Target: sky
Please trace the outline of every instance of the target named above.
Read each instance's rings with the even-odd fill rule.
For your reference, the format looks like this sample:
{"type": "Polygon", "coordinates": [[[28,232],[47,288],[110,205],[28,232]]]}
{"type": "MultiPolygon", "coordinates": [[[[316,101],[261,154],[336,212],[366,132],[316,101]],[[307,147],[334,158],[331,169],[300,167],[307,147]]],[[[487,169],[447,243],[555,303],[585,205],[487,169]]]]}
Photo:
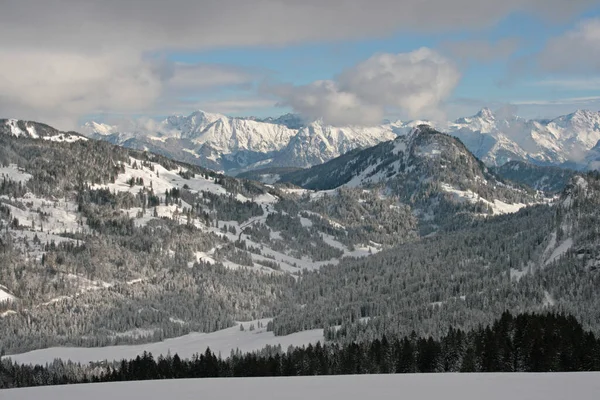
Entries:
{"type": "Polygon", "coordinates": [[[0,0],[0,116],[46,122],[62,129],[74,129],[90,119],[106,122],[189,113],[199,109],[235,116],[275,116],[290,112],[336,125],[374,125],[385,119],[422,119],[445,120],[474,114],[483,107],[508,111],[527,118],[548,118],[581,109],[600,110],[600,4],[593,0],[169,0],[0,0]]]}

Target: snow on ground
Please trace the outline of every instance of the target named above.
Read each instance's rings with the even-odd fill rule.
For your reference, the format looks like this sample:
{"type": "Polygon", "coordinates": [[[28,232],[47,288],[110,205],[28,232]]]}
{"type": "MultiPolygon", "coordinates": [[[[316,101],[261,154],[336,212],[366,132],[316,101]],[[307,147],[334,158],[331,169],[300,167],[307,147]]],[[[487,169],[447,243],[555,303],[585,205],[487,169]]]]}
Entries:
{"type": "Polygon", "coordinates": [[[312,227],[313,225],[312,221],[310,219],[302,217],[300,217],[300,221],[302,226],[305,227],[312,227]]]}
{"type": "Polygon", "coordinates": [[[374,164],[370,165],[365,169],[361,171],[350,180],[342,186],[354,188],[359,187],[368,183],[379,182],[383,176],[383,171],[377,174],[373,174],[375,169],[380,166],[379,162],[374,164]]]}
{"type": "Polygon", "coordinates": [[[462,296],[457,296],[449,298],[448,300],[433,302],[429,303],[430,306],[435,307],[441,307],[450,301],[455,301],[459,300],[466,301],[466,295],[460,295],[462,296]]]}
{"type": "MultiPolygon", "coordinates": [[[[562,256],[573,246],[573,239],[571,238],[566,238],[560,245],[556,247],[548,259],[546,260],[545,265],[548,265],[559,259],[562,256]]],[[[554,240],[554,242],[556,241],[555,236],[553,236],[554,240]]]]}
{"type": "Polygon", "coordinates": [[[27,192],[17,203],[12,203],[6,195],[0,196],[0,203],[9,208],[12,217],[18,220],[20,227],[16,229],[8,229],[14,242],[19,248],[27,250],[31,257],[40,258],[44,252],[44,245],[53,242],[57,244],[66,241],[76,242],[77,241],[61,236],[65,233],[71,233],[83,231],[89,231],[84,218],[78,213],[76,203],[65,199],[50,200],[36,197],[27,192]],[[40,240],[35,244],[36,238],[40,240]]]}
{"type": "Polygon", "coordinates": [[[312,192],[311,191],[310,196],[311,200],[314,200],[322,198],[325,196],[336,196],[337,194],[337,189],[332,189],[328,190],[323,190],[312,192]]]}
{"type": "Polygon", "coordinates": [[[1,285],[0,286],[0,303],[6,302],[10,302],[16,299],[14,296],[7,292],[7,288],[1,285]]]}
{"type": "Polygon", "coordinates": [[[91,290],[96,290],[108,288],[112,287],[113,285],[109,283],[101,281],[93,281],[82,276],[74,274],[69,273],[65,274],[65,278],[75,284],[81,294],[82,293],[91,290]]]}
{"type": "Polygon", "coordinates": [[[300,196],[304,195],[306,193],[313,193],[313,191],[307,189],[301,188],[288,188],[282,187],[284,188],[280,188],[281,191],[288,194],[294,194],[300,196]]]}
{"type": "Polygon", "coordinates": [[[369,245],[355,246],[355,249],[351,251],[350,249],[340,242],[335,239],[332,235],[326,234],[321,234],[324,242],[333,247],[342,250],[344,253],[343,257],[365,257],[379,252],[382,248],[369,245]]]}
{"type": "Polygon", "coordinates": [[[127,400],[135,398],[150,400],[176,399],[181,400],[208,400],[245,398],[249,399],[274,400],[340,399],[351,400],[375,399],[382,400],[412,399],[429,400],[504,400],[508,399],[535,400],[596,400],[600,391],[600,372],[584,372],[580,373],[477,373],[361,375],[258,378],[224,378],[167,380],[70,385],[2,390],[2,400],[107,400],[127,400]]]}
{"type": "Polygon", "coordinates": [[[220,353],[224,357],[229,356],[232,350],[238,349],[243,352],[249,352],[259,350],[268,345],[281,345],[285,351],[290,345],[300,346],[323,341],[323,329],[317,329],[300,332],[285,336],[274,336],[273,332],[267,332],[266,327],[269,319],[242,322],[245,329],[241,331],[239,325],[211,333],[193,333],[183,336],[149,344],[112,346],[96,348],[60,347],[36,350],[22,354],[7,356],[20,363],[29,364],[44,364],[58,358],[69,359],[75,362],[87,363],[93,361],[131,359],[146,351],[150,352],[156,357],[161,354],[166,355],[169,351],[172,355],[176,353],[183,358],[189,358],[198,353],[205,353],[207,346],[216,354],[220,353]],[[252,323],[256,327],[254,331],[249,330],[252,323]],[[258,329],[258,321],[260,321],[263,327],[258,329]]]}
{"type": "Polygon", "coordinates": [[[527,204],[517,203],[509,204],[495,198],[493,203],[483,198],[476,193],[469,190],[465,191],[459,190],[447,184],[442,184],[441,187],[445,192],[453,194],[456,200],[474,203],[482,202],[485,204],[490,206],[494,215],[514,213],[527,206],[527,204]]]}
{"type": "Polygon", "coordinates": [[[195,253],[195,255],[197,262],[203,262],[211,264],[215,264],[216,260],[211,256],[213,256],[216,249],[214,248],[207,252],[201,252],[199,251],[195,253]]]}
{"type": "MultiPolygon", "coordinates": [[[[63,242],[70,242],[76,245],[77,240],[63,237],[56,234],[29,230],[11,230],[9,232],[13,239],[13,243],[19,248],[27,251],[27,254],[32,257],[39,260],[45,252],[45,245],[53,242],[56,244],[63,242]],[[39,240],[39,244],[36,245],[34,242],[36,235],[39,240]]],[[[84,241],[79,241],[80,246],[84,241]]]]}
{"type": "Polygon", "coordinates": [[[16,314],[16,312],[12,310],[7,310],[7,311],[0,313],[0,318],[2,318],[6,317],[10,315],[16,314]]]}
{"type": "Polygon", "coordinates": [[[65,142],[70,143],[78,141],[86,141],[89,139],[82,136],[60,133],[60,134],[53,136],[46,136],[42,137],[42,139],[51,141],[56,142],[65,142]]]}
{"type": "Polygon", "coordinates": [[[10,164],[9,166],[5,167],[0,166],[0,179],[6,178],[18,182],[22,182],[24,183],[32,178],[32,175],[29,174],[20,169],[16,164],[10,164]]]}
{"type": "Polygon", "coordinates": [[[18,124],[18,120],[14,119],[8,119],[5,123],[5,125],[9,127],[12,135],[18,137],[25,133],[19,128],[18,124]]]}
{"type": "Polygon", "coordinates": [[[313,215],[321,219],[326,221],[333,227],[339,229],[345,230],[345,227],[341,224],[327,217],[315,212],[306,210],[302,210],[300,214],[313,215]]]}
{"type": "Polygon", "coordinates": [[[512,281],[513,279],[518,282],[524,276],[532,272],[533,265],[529,264],[521,270],[512,268],[510,268],[510,277],[512,281]]]}
{"type": "Polygon", "coordinates": [[[130,157],[130,163],[125,165],[125,173],[119,174],[114,183],[102,185],[94,185],[93,189],[106,188],[111,191],[128,192],[136,195],[139,191],[141,187],[136,185],[132,186],[127,182],[132,178],[141,178],[146,187],[151,185],[155,195],[164,197],[165,192],[173,188],[181,188],[185,185],[193,192],[207,191],[218,194],[226,194],[226,190],[222,186],[215,183],[213,178],[206,179],[198,175],[190,179],[185,179],[179,175],[179,171],[186,172],[188,169],[182,168],[175,170],[168,170],[161,165],[156,163],[151,163],[154,171],[150,168],[142,165],[142,161],[130,157]],[[135,163],[137,168],[130,166],[135,163]]]}
{"type": "MultiPolygon", "coordinates": [[[[77,232],[80,228],[80,216],[77,211],[77,203],[66,199],[50,200],[43,198],[39,198],[30,193],[26,193],[19,201],[25,205],[26,210],[23,210],[10,204],[5,203],[10,209],[12,216],[18,219],[21,226],[27,227],[37,231],[44,230],[42,232],[58,234],[66,232],[77,232]]],[[[2,195],[0,199],[9,201],[8,196],[2,195]]]]}
{"type": "Polygon", "coordinates": [[[545,307],[554,306],[556,302],[549,292],[548,291],[544,291],[544,295],[543,306],[545,307]]]}
{"type": "Polygon", "coordinates": [[[278,174],[263,174],[258,177],[258,180],[265,184],[272,184],[270,185],[277,183],[281,178],[282,177],[278,174]]]}
{"type": "MultiPolygon", "coordinates": [[[[5,124],[10,128],[12,135],[17,137],[22,136],[29,137],[33,139],[39,139],[40,137],[35,128],[35,126],[25,123],[26,133],[18,126],[18,120],[14,119],[8,119],[5,124]]],[[[53,141],[58,142],[72,142],[80,140],[84,140],[87,141],[88,139],[82,136],[65,133],[58,133],[57,135],[51,136],[47,136],[41,137],[41,139],[53,141]]]]}
{"type": "MultiPolygon", "coordinates": [[[[261,251],[263,255],[262,257],[256,254],[252,254],[253,259],[260,263],[261,260],[268,260],[276,262],[280,265],[282,270],[291,273],[298,272],[304,269],[311,270],[317,270],[325,265],[332,264],[337,264],[339,260],[335,259],[324,261],[314,261],[306,256],[299,259],[277,251],[262,245],[261,251]]],[[[251,241],[244,234],[242,239],[246,240],[247,244],[256,247],[261,247],[261,244],[251,241]]]]}

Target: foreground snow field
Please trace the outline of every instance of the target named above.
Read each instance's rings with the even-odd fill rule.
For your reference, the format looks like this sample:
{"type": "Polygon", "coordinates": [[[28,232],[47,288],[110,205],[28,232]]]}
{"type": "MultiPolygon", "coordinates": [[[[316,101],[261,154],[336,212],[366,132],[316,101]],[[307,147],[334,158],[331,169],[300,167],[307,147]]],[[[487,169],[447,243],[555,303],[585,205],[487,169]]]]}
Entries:
{"type": "Polygon", "coordinates": [[[36,350],[21,354],[6,356],[22,364],[42,364],[49,363],[58,358],[75,362],[86,363],[93,361],[132,359],[146,351],[151,352],[155,356],[177,353],[181,358],[190,358],[197,353],[204,353],[208,346],[215,355],[220,353],[224,358],[229,356],[232,350],[238,349],[243,352],[249,352],[262,349],[269,344],[273,346],[280,345],[284,351],[291,345],[300,346],[323,341],[323,329],[317,329],[304,331],[284,336],[277,336],[265,329],[269,319],[242,322],[245,331],[241,331],[239,325],[211,333],[191,333],[187,335],[154,343],[135,345],[127,345],[92,348],[70,347],[58,347],[36,350]],[[255,326],[255,330],[250,330],[251,325],[255,326]],[[258,321],[263,327],[258,328],[258,321]]]}
{"type": "Polygon", "coordinates": [[[376,375],[276,378],[208,379],[152,381],[78,385],[15,389],[0,391],[0,397],[4,400],[80,400],[132,399],[157,400],[171,399],[186,400],[235,399],[239,398],[268,400],[273,399],[330,399],[361,400],[365,399],[480,400],[505,400],[509,399],[530,400],[559,400],[572,399],[577,400],[598,399],[600,395],[600,373],[568,373],[516,374],[429,374],[407,375],[376,375]]]}

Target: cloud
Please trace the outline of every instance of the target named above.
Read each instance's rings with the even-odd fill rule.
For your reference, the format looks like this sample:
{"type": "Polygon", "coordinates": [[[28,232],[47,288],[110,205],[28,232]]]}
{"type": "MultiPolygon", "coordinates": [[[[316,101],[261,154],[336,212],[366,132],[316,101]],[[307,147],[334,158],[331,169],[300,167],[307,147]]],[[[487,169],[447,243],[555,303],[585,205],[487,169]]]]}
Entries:
{"type": "Polygon", "coordinates": [[[312,121],[322,119],[326,124],[339,125],[370,125],[379,123],[383,117],[383,109],[379,106],[366,103],[354,93],[347,91],[342,91],[336,82],[330,81],[317,81],[304,86],[280,85],[267,89],[271,93],[281,98],[280,106],[288,106],[307,119],[312,121]]]}
{"type": "Polygon", "coordinates": [[[258,97],[252,97],[248,98],[233,98],[218,100],[195,101],[195,102],[182,103],[181,105],[189,109],[201,109],[208,112],[240,115],[254,112],[258,110],[271,108],[275,107],[276,102],[272,100],[258,97]]]}
{"type": "Polygon", "coordinates": [[[504,60],[511,56],[518,48],[520,41],[518,38],[505,38],[494,42],[482,40],[449,41],[441,44],[442,51],[463,62],[476,61],[485,63],[500,60],[504,60]]]}
{"type": "Polygon", "coordinates": [[[333,40],[383,35],[402,30],[426,32],[488,27],[511,13],[524,12],[559,19],[567,18],[591,5],[596,5],[595,0],[453,0],[328,0],[172,0],[167,2],[158,0],[21,0],[12,2],[4,2],[0,16],[0,37],[9,38],[14,47],[29,45],[53,49],[60,48],[82,49],[116,47],[131,45],[143,49],[182,48],[193,49],[232,46],[265,45],[282,45],[315,40],[333,40]]]}
{"type": "Polygon", "coordinates": [[[422,48],[409,53],[391,54],[378,54],[344,71],[334,81],[319,81],[303,86],[281,85],[268,88],[271,93],[281,98],[281,105],[289,106],[309,120],[322,119],[326,123],[336,125],[350,124],[367,125],[379,123],[387,109],[392,108],[414,117],[439,117],[439,104],[449,96],[458,83],[461,74],[450,60],[427,48],[422,48]]]}
{"type": "Polygon", "coordinates": [[[172,77],[169,81],[169,86],[178,89],[201,89],[222,86],[232,86],[249,84],[255,80],[256,76],[245,69],[229,65],[200,63],[196,64],[174,63],[172,67],[172,77]]]}
{"type": "Polygon", "coordinates": [[[95,112],[129,112],[145,110],[164,96],[173,96],[173,87],[169,88],[168,82],[183,89],[189,81],[200,91],[219,85],[244,84],[245,78],[232,69],[210,70],[208,75],[204,75],[201,67],[182,67],[176,76],[175,68],[147,57],[179,51],[200,51],[209,49],[248,46],[282,46],[300,43],[381,37],[397,32],[442,32],[489,27],[511,13],[522,12],[565,20],[597,0],[457,0],[450,2],[446,0],[202,0],[20,0],[3,2],[0,17],[0,110],[3,115],[36,119],[59,118],[64,121],[72,121],[79,116],[95,112]]]}
{"type": "Polygon", "coordinates": [[[0,64],[0,114],[16,118],[40,120],[64,129],[75,129],[78,125],[78,117],[87,114],[140,114],[160,111],[156,106],[165,106],[172,110],[183,97],[209,89],[223,87],[248,85],[256,78],[254,74],[237,67],[214,64],[183,64],[148,58],[139,54],[135,57],[128,53],[118,52],[99,54],[82,54],[66,52],[43,52],[0,50],[0,60],[11,60],[0,64]]]}
{"type": "Polygon", "coordinates": [[[600,72],[600,18],[588,19],[579,23],[573,30],[569,31],[562,35],[551,39],[537,57],[537,62],[540,68],[548,72],[561,73],[588,73],[600,72]]]}
{"type": "Polygon", "coordinates": [[[60,117],[64,121],[87,112],[102,112],[111,110],[132,111],[147,107],[159,95],[161,88],[161,72],[158,66],[140,57],[124,56],[118,53],[97,55],[55,52],[6,51],[0,49],[0,57],[3,61],[0,66],[0,111],[9,115],[20,116],[38,115],[46,119],[60,117]]]}

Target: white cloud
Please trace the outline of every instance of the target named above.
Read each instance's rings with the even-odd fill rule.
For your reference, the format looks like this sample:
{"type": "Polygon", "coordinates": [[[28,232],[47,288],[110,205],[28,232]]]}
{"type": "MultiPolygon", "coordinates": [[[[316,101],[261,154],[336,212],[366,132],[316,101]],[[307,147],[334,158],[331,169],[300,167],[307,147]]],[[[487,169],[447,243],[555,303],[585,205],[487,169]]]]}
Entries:
{"type": "Polygon", "coordinates": [[[40,116],[47,119],[55,119],[57,116],[65,122],[70,119],[69,128],[73,128],[74,117],[90,112],[103,112],[113,110],[132,111],[146,108],[161,92],[161,74],[154,64],[140,57],[123,56],[119,53],[96,55],[55,52],[10,51],[0,50],[0,57],[3,61],[0,65],[0,111],[16,117],[29,117],[40,116]]]}
{"type": "Polygon", "coordinates": [[[145,58],[139,54],[135,57],[121,52],[107,53],[101,55],[55,52],[39,52],[12,50],[0,50],[0,59],[11,61],[0,63],[0,114],[16,118],[40,120],[64,129],[76,129],[78,117],[87,114],[143,114],[157,111],[158,102],[172,109],[180,102],[180,98],[188,94],[194,94],[210,88],[247,84],[256,78],[251,73],[235,67],[212,64],[189,64],[173,63],[145,58]]]}
{"type": "Polygon", "coordinates": [[[360,98],[370,104],[395,107],[406,111],[413,117],[417,117],[438,106],[443,100],[449,96],[458,83],[460,75],[456,67],[450,60],[427,48],[422,48],[409,53],[391,54],[378,54],[350,69],[343,72],[338,79],[342,91],[349,91],[354,93],[360,98]]]}
{"type": "MultiPolygon", "coordinates": [[[[232,70],[211,70],[208,79],[199,71],[203,68],[183,68],[178,75],[161,64],[144,58],[149,54],[166,54],[176,50],[197,51],[235,46],[276,46],[310,42],[384,36],[396,32],[441,32],[489,27],[507,15],[521,11],[565,20],[597,0],[454,0],[327,0],[173,0],[167,1],[145,0],[19,0],[1,2],[0,22],[0,113],[7,116],[47,120],[51,117],[71,122],[78,116],[95,112],[125,112],[145,110],[164,96],[174,97],[166,82],[185,87],[185,82],[192,82],[199,90],[221,84],[243,84],[244,78],[232,70]]],[[[355,100],[342,96],[350,109],[355,100]]]]}
{"type": "Polygon", "coordinates": [[[549,40],[545,47],[537,57],[538,64],[543,70],[551,72],[581,73],[600,72],[600,18],[595,19],[589,19],[581,22],[572,30],[562,35],[549,40]]]}
{"type": "Polygon", "coordinates": [[[511,13],[523,12],[561,19],[565,19],[591,5],[596,5],[596,0],[429,0],[243,0],[172,0],[168,1],[146,0],[21,0],[3,3],[0,18],[0,37],[9,39],[14,47],[31,46],[47,48],[96,49],[126,46],[150,50],[166,48],[189,48],[194,49],[230,46],[265,45],[281,45],[316,40],[332,40],[388,34],[400,30],[427,32],[488,27],[511,13]]]}
{"type": "Polygon", "coordinates": [[[315,120],[322,119],[325,123],[335,125],[370,125],[379,123],[383,116],[383,109],[377,105],[372,105],[363,101],[354,93],[341,90],[336,82],[330,81],[317,81],[304,86],[281,85],[268,89],[274,94],[282,99],[279,105],[291,107],[296,112],[300,114],[308,120],[315,120]]]}
{"type": "Polygon", "coordinates": [[[303,86],[284,85],[271,88],[271,92],[282,99],[282,105],[288,106],[309,119],[322,119],[327,123],[338,125],[343,124],[354,124],[369,125],[379,123],[387,109],[392,108],[414,117],[439,117],[439,104],[449,96],[458,83],[460,75],[455,65],[446,58],[426,47],[409,53],[391,54],[378,54],[344,71],[333,81],[319,81],[303,86]]]}
{"type": "Polygon", "coordinates": [[[173,67],[173,75],[169,82],[169,86],[178,89],[200,89],[221,86],[237,85],[248,84],[254,80],[255,76],[248,71],[241,68],[228,65],[212,64],[195,64],[175,63],[173,67]]]}
{"type": "Polygon", "coordinates": [[[185,108],[200,109],[209,112],[227,114],[236,116],[259,110],[273,108],[275,105],[275,101],[257,97],[253,97],[251,98],[241,98],[205,101],[201,101],[185,104],[185,108]]]}

